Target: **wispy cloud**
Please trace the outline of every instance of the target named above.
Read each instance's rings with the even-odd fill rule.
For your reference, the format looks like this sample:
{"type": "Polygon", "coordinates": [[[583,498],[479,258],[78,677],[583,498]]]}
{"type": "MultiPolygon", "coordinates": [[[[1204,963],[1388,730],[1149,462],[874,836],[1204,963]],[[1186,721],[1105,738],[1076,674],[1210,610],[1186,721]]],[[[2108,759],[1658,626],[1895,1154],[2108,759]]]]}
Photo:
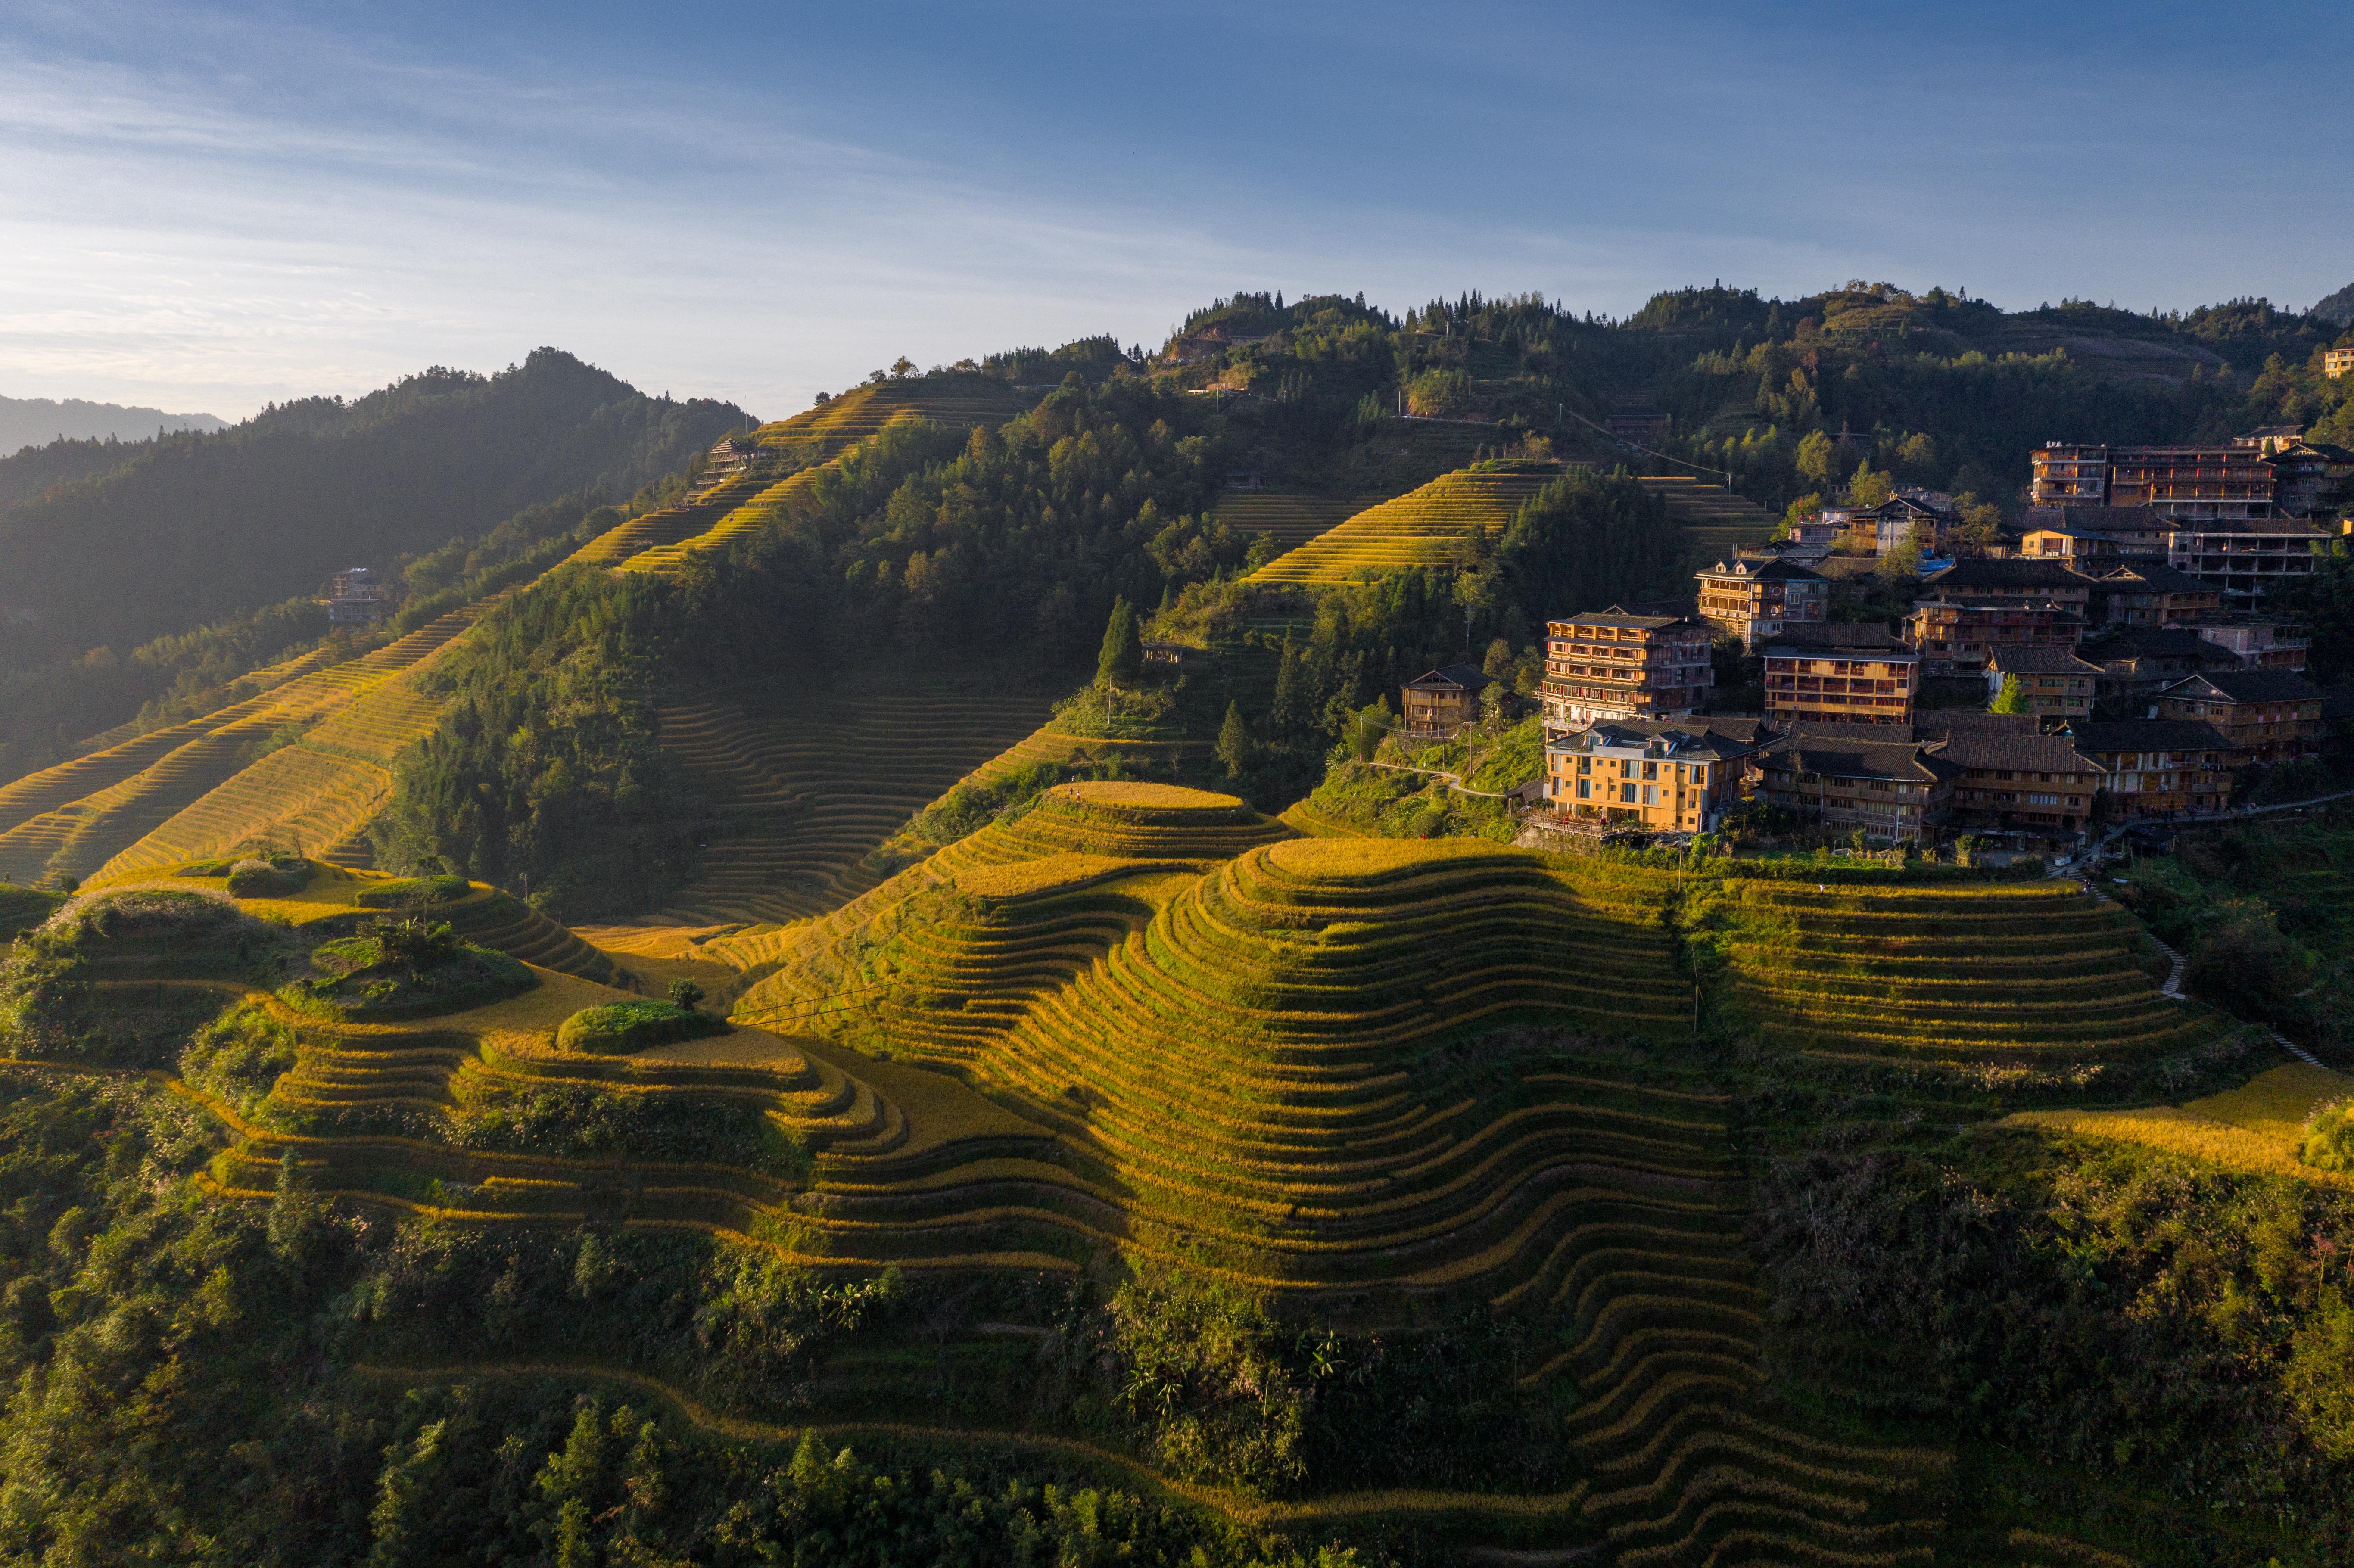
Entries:
{"type": "Polygon", "coordinates": [[[1872,34],[1862,15],[1808,24],[1696,2],[1651,10],[1494,5],[1433,29],[1423,9],[1226,6],[1213,14],[1029,5],[790,10],[701,26],[596,12],[451,14],[18,2],[0,53],[0,393],[118,398],[241,415],[270,398],[367,388],[434,361],[495,368],[546,343],[568,347],[652,390],[729,397],[773,416],[905,353],[923,364],[1101,330],[1148,342],[1205,297],[1244,286],[1359,290],[1396,308],[1466,289],[1532,289],[1615,313],[1659,288],[1716,277],[1791,293],[1857,275],[1962,285],[2021,302],[2073,291],[2157,302],[2338,285],[2354,219],[2304,188],[2301,246],[2249,249],[2245,234],[2280,232],[2279,195],[2305,179],[2226,125],[2166,129],[2168,60],[2109,59],[2096,79],[2006,68],[2003,37],[1936,53],[1935,15],[1872,34]],[[1864,37],[1882,38],[1904,70],[1844,66],[1864,37]]]}

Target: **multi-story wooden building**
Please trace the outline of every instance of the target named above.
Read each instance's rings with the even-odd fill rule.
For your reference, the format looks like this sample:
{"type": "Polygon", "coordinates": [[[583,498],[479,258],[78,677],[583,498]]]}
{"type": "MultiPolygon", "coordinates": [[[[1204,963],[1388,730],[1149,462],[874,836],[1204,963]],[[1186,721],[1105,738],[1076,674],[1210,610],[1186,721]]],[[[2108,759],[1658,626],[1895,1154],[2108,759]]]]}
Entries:
{"type": "Polygon", "coordinates": [[[2227,652],[2205,641],[2195,630],[2141,627],[2111,628],[2078,646],[2078,655],[2103,671],[2096,688],[2096,700],[2115,711],[2118,717],[2146,718],[2149,700],[2162,688],[2211,667],[2225,667],[2227,652]]]}
{"type": "Polygon", "coordinates": [[[2005,602],[2052,603],[2082,615],[2086,613],[2094,586],[2093,579],[2058,560],[2022,558],[1967,558],[1923,577],[1921,590],[1924,596],[1977,602],[2005,602]]]}
{"type": "Polygon", "coordinates": [[[1407,733],[1426,736],[1447,733],[1479,717],[1479,698],[1490,680],[1477,664],[1460,663],[1432,670],[1401,687],[1403,727],[1407,733]]]}
{"type": "Polygon", "coordinates": [[[1705,702],[1713,684],[1709,627],[1687,616],[1635,614],[1615,605],[1609,609],[1548,622],[1547,661],[1540,695],[1548,726],[1575,727],[1600,721],[1667,720],[1687,716],[1705,702]]]}
{"type": "Polygon", "coordinates": [[[1924,673],[1934,676],[1978,673],[1996,651],[2036,646],[2073,650],[2084,633],[2084,620],[2079,613],[2050,601],[1967,599],[1940,595],[1917,600],[1906,622],[1906,640],[1920,659],[1924,673]]]}
{"type": "Polygon", "coordinates": [[[2168,521],[2263,518],[2273,514],[2277,489],[2274,463],[2260,449],[2235,445],[2163,447],[2098,446],[2052,442],[2031,454],[2033,474],[2031,494],[2035,506],[2147,507],[2168,521]]]}
{"type": "Polygon", "coordinates": [[[1663,723],[1598,723],[1547,742],[1545,795],[1558,819],[1574,823],[1626,825],[1651,832],[1713,832],[1744,797],[1748,763],[1773,736],[1758,718],[1698,718],[1663,723]]]}
{"type": "Polygon", "coordinates": [[[2302,675],[2286,670],[2211,670],[2160,689],[2156,695],[2157,718],[2201,722],[2219,732],[2230,747],[2233,765],[2285,761],[2314,755],[2318,746],[2324,693],[2302,675]]]}
{"type": "Polygon", "coordinates": [[[2008,679],[2018,680],[2030,715],[2036,719],[2090,717],[2103,668],[2081,658],[2073,649],[2061,646],[2022,645],[1996,648],[1988,656],[1985,668],[1990,705],[1999,694],[2008,679]]]}
{"type": "Polygon", "coordinates": [[[1966,769],[1936,754],[1932,744],[1914,739],[1909,727],[1886,738],[1854,726],[1795,730],[1770,744],[1758,758],[1757,800],[1791,811],[1802,821],[1837,833],[1861,829],[1868,838],[1893,842],[1920,841],[1946,821],[1952,806],[1955,785],[1966,769]]]}
{"type": "Polygon", "coordinates": [[[1964,769],[1955,783],[1950,824],[2064,833],[2081,831],[2090,823],[2104,774],[2098,760],[2084,753],[2067,734],[2046,734],[2034,717],[1988,715],[1962,710],[1928,715],[1915,729],[1916,737],[1934,743],[1935,754],[1964,769]]]}
{"type": "Polygon", "coordinates": [[[2057,560],[2084,571],[2091,571],[2100,563],[2146,556],[2165,559],[2171,526],[2147,506],[2120,507],[2082,505],[2031,507],[2021,515],[2020,557],[2057,560]]]}
{"type": "Polygon", "coordinates": [[[2326,376],[2331,379],[2337,379],[2354,370],[2354,347],[2327,349],[2324,351],[2324,368],[2326,376]]]}
{"type": "Polygon", "coordinates": [[[2232,779],[2231,745],[2209,725],[2181,720],[2145,719],[2117,722],[2076,722],[2065,731],[2077,750],[2101,766],[2101,787],[2094,807],[2102,817],[2115,821],[2220,811],[2229,801],[2232,779]]]}
{"type": "Polygon", "coordinates": [[[2154,560],[2138,559],[2092,568],[2094,574],[2089,620],[2095,625],[2157,626],[2180,625],[2206,620],[2221,613],[2222,596],[2219,588],[2154,560]]]}
{"type": "Polygon", "coordinates": [[[1807,630],[1831,635],[1781,639],[1768,644],[1763,657],[1765,704],[1767,720],[1777,726],[1831,724],[1910,725],[1919,687],[1921,659],[1882,626],[1825,627],[1807,630]]]}
{"type": "Polygon", "coordinates": [[[1779,636],[1788,624],[1822,622],[1826,618],[1829,581],[1802,566],[1780,559],[1758,561],[1737,557],[1698,572],[1698,617],[1716,630],[1739,638],[1750,649],[1760,640],[1779,636]]]}

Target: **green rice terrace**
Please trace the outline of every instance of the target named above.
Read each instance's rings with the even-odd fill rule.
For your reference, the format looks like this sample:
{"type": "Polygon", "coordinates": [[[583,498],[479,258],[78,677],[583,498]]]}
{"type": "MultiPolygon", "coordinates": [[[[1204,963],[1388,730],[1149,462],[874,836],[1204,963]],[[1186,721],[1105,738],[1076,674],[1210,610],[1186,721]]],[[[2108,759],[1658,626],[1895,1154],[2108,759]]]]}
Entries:
{"type": "MultiPolygon", "coordinates": [[[[229,862],[178,865],[80,895],[17,959],[18,1052],[80,1072],[153,1070],[150,1043],[212,1018],[167,1081],[220,1130],[207,1181],[223,1199],[268,1203],[288,1171],[360,1211],[470,1229],[580,1225],[614,1237],[700,1235],[846,1283],[894,1270],[946,1304],[920,1328],[881,1325],[812,1358],[792,1422],[981,1453],[1036,1445],[1239,1521],[1388,1532],[1494,1561],[2044,1563],[2039,1545],[1950,1557],[1958,1450],[1902,1429],[1877,1436],[1778,1383],[1772,1289],[1754,1246],[1755,1168],[1743,1157],[1744,1075],[1707,1038],[1737,1030],[1860,1083],[1893,1068],[1948,1116],[2022,1086],[2084,1082],[2220,1049],[2231,1022],[2158,994],[2151,949],[2128,914],[2063,885],[1788,880],[1548,856],[1482,842],[1300,836],[1235,797],[1153,782],[1064,783],[906,869],[861,887],[836,881],[781,925],[715,901],[738,925],[608,954],[479,884],[397,878],[284,856],[265,896],[228,897],[229,862]],[[1069,1329],[1057,1303],[1116,1255],[1152,1278],[1248,1294],[1346,1337],[1444,1341],[1472,1313],[1509,1337],[1510,1357],[1469,1367],[1482,1432],[1458,1436],[1459,1484],[1324,1463],[1357,1483],[1321,1487],[1295,1454],[1271,1469],[1220,1468],[1181,1418],[1114,1417],[1027,1369],[1069,1329]],[[479,959],[446,990],[354,982],[398,971],[410,927],[479,959]],[[724,1017],[630,1000],[665,973],[698,974],[733,1000],[724,1017]],[[91,1060],[54,1023],[97,1015],[107,1051],[91,1060]],[[223,1042],[278,1042],[274,1072],[223,1042]]],[[[435,1377],[550,1377],[637,1390],[722,1433],[778,1431],[757,1401],[691,1368],[633,1360],[585,1340],[463,1366],[435,1356],[435,1377]]]]}

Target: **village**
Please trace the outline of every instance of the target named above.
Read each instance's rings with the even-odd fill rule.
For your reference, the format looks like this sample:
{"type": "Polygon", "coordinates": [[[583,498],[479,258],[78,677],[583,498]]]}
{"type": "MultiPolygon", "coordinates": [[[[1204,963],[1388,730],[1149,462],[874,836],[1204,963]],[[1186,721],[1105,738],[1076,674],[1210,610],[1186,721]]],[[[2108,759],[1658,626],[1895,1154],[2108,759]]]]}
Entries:
{"type": "MultiPolygon", "coordinates": [[[[2273,428],[2214,447],[2129,448],[2052,443],[2032,452],[2031,503],[2013,527],[1967,526],[1946,494],[1902,490],[1876,507],[1827,507],[1698,572],[1692,598],[1587,609],[1547,622],[1543,676],[1531,698],[1543,715],[1544,771],[1524,789],[1532,842],[1676,840],[1740,825],[1808,841],[1926,853],[1964,837],[1990,849],[2065,857],[2118,829],[2155,844],[2176,824],[2223,816],[2269,777],[2325,790],[2317,760],[2354,715],[2354,687],[2318,687],[2304,674],[2309,638],[2284,611],[2285,599],[2349,523],[2336,522],[2354,454],[2273,428]],[[1893,583],[1905,608],[1883,619],[1893,583]],[[1736,704],[1724,673],[1747,675],[1736,704]]],[[[1404,736],[1449,736],[1476,723],[1490,677],[1469,663],[1432,670],[1403,689],[1404,736]]]]}

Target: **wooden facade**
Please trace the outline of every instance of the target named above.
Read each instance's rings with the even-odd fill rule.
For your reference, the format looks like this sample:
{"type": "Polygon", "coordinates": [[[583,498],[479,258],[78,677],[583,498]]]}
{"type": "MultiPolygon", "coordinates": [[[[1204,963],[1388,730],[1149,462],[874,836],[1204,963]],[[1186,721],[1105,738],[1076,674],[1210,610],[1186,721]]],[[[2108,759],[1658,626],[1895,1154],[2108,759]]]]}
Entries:
{"type": "Polygon", "coordinates": [[[2294,672],[2262,670],[2214,670],[2162,688],[2156,695],[2157,718],[2202,723],[2220,733],[2229,747],[2234,766],[2291,760],[2313,755],[2318,750],[2323,695],[2321,689],[2294,672]]]}
{"type": "Polygon", "coordinates": [[[1690,617],[1638,615],[1614,605],[1610,609],[1548,622],[1547,660],[1540,694],[1548,726],[1575,727],[1603,721],[1659,721],[1685,717],[1703,704],[1713,686],[1710,628],[1690,617]]]}

